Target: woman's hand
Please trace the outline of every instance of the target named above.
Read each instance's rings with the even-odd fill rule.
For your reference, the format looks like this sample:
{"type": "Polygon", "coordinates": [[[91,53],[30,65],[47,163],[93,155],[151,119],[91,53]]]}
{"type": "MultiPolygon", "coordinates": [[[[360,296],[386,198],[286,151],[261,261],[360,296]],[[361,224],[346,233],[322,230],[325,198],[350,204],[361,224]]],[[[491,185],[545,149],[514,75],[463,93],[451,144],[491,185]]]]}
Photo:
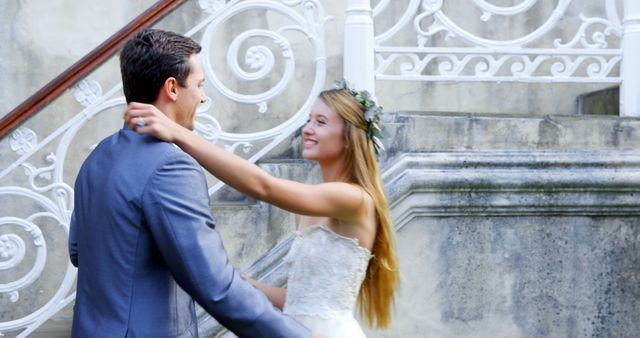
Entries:
{"type": "Polygon", "coordinates": [[[180,126],[169,118],[157,108],[153,105],[143,103],[131,102],[128,106],[124,116],[126,122],[130,128],[140,134],[150,134],[165,141],[171,142],[175,142],[176,138],[180,131],[181,126],[180,126]]]}

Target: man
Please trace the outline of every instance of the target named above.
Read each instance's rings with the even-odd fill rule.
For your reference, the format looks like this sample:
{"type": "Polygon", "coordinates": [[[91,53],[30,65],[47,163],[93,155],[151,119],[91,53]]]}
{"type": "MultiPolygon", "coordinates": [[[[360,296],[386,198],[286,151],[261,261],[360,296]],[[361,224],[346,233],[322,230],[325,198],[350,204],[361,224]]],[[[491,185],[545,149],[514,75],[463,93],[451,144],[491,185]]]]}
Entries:
{"type": "MultiPolygon", "coordinates": [[[[229,262],[211,216],[206,181],[200,166],[190,157],[173,145],[148,136],[140,136],[125,125],[123,129],[102,141],[85,161],[78,175],[75,187],[75,206],[70,229],[69,247],[71,262],[79,268],[72,337],[197,337],[197,321],[193,299],[222,324],[240,337],[311,337],[308,330],[273,307],[263,294],[244,280],[229,262]]],[[[148,29],[140,32],[126,43],[120,55],[124,91],[127,102],[134,101],[153,104],[175,121],[188,128],[193,128],[196,106],[206,99],[202,87],[204,76],[197,54],[202,48],[191,39],[169,32],[148,29]]]]}

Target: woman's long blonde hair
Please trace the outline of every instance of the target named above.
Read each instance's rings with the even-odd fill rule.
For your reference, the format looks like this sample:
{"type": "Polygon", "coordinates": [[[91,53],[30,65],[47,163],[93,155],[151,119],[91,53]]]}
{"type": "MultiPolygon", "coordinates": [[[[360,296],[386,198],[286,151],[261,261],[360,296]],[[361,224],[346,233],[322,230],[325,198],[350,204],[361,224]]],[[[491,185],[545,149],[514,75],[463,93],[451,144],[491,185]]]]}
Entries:
{"type": "Polygon", "coordinates": [[[368,124],[364,117],[365,107],[356,100],[354,96],[344,89],[331,89],[320,93],[319,98],[329,107],[340,115],[345,122],[344,133],[346,146],[343,156],[345,166],[343,176],[347,181],[357,184],[367,191],[374,201],[377,224],[375,238],[372,251],[373,256],[368,266],[365,278],[359,292],[358,305],[360,313],[366,317],[370,326],[385,328],[391,324],[391,314],[395,293],[399,286],[399,276],[398,265],[394,248],[394,231],[390,215],[389,207],[380,177],[373,141],[367,137],[368,124]]]}

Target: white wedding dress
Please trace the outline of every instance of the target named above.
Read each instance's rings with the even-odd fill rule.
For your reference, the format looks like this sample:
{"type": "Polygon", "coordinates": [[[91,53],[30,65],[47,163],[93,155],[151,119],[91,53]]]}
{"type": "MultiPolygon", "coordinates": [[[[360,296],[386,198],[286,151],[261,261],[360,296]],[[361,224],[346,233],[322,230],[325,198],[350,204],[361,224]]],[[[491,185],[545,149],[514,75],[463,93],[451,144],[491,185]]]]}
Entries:
{"type": "Polygon", "coordinates": [[[309,328],[313,333],[322,335],[327,338],[364,338],[365,335],[354,316],[358,293],[366,272],[371,255],[370,251],[360,246],[357,240],[340,235],[323,225],[317,225],[307,229],[304,233],[298,232],[289,252],[284,259],[289,268],[285,302],[283,312],[291,316],[309,328]]]}

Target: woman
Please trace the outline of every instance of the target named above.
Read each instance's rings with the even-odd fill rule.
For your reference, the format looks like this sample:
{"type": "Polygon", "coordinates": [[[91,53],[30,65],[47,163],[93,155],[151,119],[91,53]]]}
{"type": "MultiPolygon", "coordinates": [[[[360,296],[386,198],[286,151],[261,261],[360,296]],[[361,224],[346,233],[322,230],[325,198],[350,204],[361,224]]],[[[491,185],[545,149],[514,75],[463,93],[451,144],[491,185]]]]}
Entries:
{"type": "Polygon", "coordinates": [[[353,314],[357,302],[359,309],[370,325],[385,328],[390,325],[391,307],[399,282],[398,268],[393,245],[393,231],[387,202],[380,179],[376,159],[377,152],[381,147],[379,121],[381,109],[369,97],[367,93],[353,90],[343,81],[336,83],[336,89],[323,91],[314,104],[302,133],[304,142],[303,158],[318,161],[323,177],[323,184],[311,185],[272,177],[255,165],[210,143],[188,130],[173,122],[152,106],[132,103],[124,117],[140,134],[152,134],[166,141],[173,142],[195,158],[201,165],[215,176],[240,192],[297,214],[298,232],[286,259],[290,267],[286,289],[273,287],[256,281],[251,281],[266,294],[273,304],[309,327],[312,331],[328,337],[365,337],[353,314]]]}

